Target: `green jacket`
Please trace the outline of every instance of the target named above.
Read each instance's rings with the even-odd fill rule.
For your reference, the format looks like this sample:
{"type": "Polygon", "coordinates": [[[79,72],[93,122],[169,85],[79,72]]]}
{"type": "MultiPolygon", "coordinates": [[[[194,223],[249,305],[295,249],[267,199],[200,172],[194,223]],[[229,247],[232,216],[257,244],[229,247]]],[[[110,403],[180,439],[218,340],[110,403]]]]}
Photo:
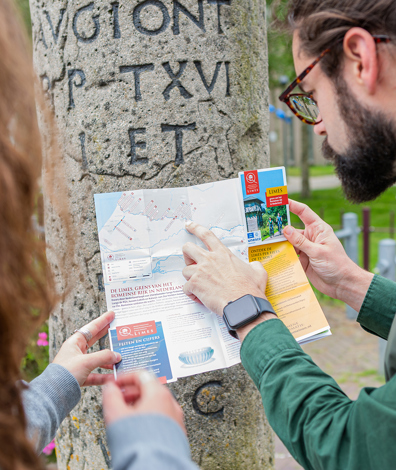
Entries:
{"type": "MultiPolygon", "coordinates": [[[[383,470],[396,468],[396,374],[381,388],[363,388],[356,401],[350,400],[331,377],[324,373],[301,348],[281,321],[273,318],[257,326],[249,333],[243,342],[241,350],[242,363],[260,391],[269,423],[293,456],[305,469],[320,470],[383,470]]],[[[357,320],[366,331],[387,339],[396,313],[396,284],[379,276],[375,276],[367,293],[357,320]]],[[[393,366],[388,362],[396,356],[396,328],[392,328],[395,339],[388,348],[386,369],[390,375],[393,366]]]]}

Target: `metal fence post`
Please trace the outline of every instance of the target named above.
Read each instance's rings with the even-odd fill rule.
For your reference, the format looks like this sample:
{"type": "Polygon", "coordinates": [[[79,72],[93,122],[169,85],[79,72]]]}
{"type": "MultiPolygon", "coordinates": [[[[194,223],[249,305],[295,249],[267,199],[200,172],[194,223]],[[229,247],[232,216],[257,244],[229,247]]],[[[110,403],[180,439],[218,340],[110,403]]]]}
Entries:
{"type": "MultiPolygon", "coordinates": [[[[395,265],[396,257],[396,241],[392,239],[384,239],[379,242],[378,262],[377,267],[380,275],[395,282],[396,276],[396,263],[395,265]]],[[[378,370],[380,374],[384,375],[384,360],[385,352],[387,341],[379,337],[379,361],[378,370]]]]}
{"type": "MultiPolygon", "coordinates": [[[[358,225],[358,218],[357,214],[353,213],[346,213],[342,215],[342,229],[336,232],[335,233],[338,238],[344,240],[344,246],[346,253],[351,260],[358,264],[358,235],[360,232],[358,225]]],[[[355,320],[358,314],[354,309],[347,305],[346,312],[348,319],[355,320]]]]}
{"type": "Polygon", "coordinates": [[[358,264],[358,235],[360,232],[358,225],[358,215],[355,213],[345,213],[343,216],[343,228],[350,231],[350,236],[346,237],[344,243],[345,250],[351,260],[358,264]]]}
{"type": "Polygon", "coordinates": [[[363,219],[363,266],[365,270],[369,271],[370,263],[370,211],[371,211],[370,207],[364,207],[362,211],[363,219]]]}

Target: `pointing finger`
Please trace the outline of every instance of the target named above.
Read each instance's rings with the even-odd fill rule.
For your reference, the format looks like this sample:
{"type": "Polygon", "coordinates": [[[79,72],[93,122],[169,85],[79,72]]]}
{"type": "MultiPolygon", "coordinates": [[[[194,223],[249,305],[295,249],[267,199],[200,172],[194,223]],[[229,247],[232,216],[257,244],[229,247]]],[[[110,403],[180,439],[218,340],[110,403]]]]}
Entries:
{"type": "Polygon", "coordinates": [[[206,256],[206,251],[202,248],[194,244],[189,242],[184,245],[182,249],[183,254],[186,265],[189,266],[197,263],[201,260],[206,256]]]}
{"type": "Polygon", "coordinates": [[[186,226],[187,231],[196,236],[202,241],[209,251],[213,251],[220,248],[225,247],[222,243],[210,230],[200,225],[193,222],[187,225],[186,226]]]}

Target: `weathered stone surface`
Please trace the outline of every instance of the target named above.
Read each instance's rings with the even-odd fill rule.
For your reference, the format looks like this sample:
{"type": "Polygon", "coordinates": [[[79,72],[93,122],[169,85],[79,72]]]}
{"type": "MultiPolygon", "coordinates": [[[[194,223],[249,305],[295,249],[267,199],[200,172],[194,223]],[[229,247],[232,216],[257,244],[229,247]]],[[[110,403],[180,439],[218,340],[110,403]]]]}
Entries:
{"type": "MultiPolygon", "coordinates": [[[[76,231],[76,259],[71,276],[74,283],[67,299],[51,318],[51,355],[73,330],[97,316],[106,309],[101,283],[101,269],[93,194],[137,188],[155,188],[188,185],[234,177],[239,170],[269,166],[265,0],[158,0],[109,2],[31,0],[35,66],[54,109],[62,140],[73,223],[76,231]]],[[[272,468],[272,436],[264,417],[258,393],[242,368],[236,367],[181,380],[171,386],[184,408],[193,457],[205,469],[272,468]]],[[[84,391],[82,401],[61,427],[58,439],[59,469],[104,469],[110,466],[101,414],[100,391],[92,389],[84,391]]],[[[56,266],[55,255],[62,252],[64,234],[48,203],[45,210],[47,239],[54,249],[49,255],[56,266]]],[[[58,281],[62,284],[62,273],[58,273],[58,281]]]]}

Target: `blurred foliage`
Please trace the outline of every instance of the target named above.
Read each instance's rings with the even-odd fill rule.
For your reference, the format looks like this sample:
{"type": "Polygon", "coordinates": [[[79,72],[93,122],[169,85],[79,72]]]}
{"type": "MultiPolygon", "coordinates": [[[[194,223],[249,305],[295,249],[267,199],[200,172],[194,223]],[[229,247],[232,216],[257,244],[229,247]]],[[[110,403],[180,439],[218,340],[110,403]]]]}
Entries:
{"type": "Polygon", "coordinates": [[[15,0],[16,4],[18,7],[21,13],[22,18],[26,27],[26,28],[30,38],[32,33],[31,22],[30,9],[29,4],[29,0],[15,0]]]}
{"type": "MultiPolygon", "coordinates": [[[[310,176],[315,177],[322,176],[335,175],[335,170],[333,165],[329,163],[324,165],[310,165],[310,176]]],[[[287,177],[297,177],[301,176],[301,168],[299,167],[290,167],[290,166],[286,169],[287,177]]]]}
{"type": "MultiPolygon", "coordinates": [[[[49,363],[49,346],[39,346],[37,342],[39,338],[38,333],[41,332],[45,332],[48,336],[48,324],[44,323],[32,336],[29,342],[26,350],[26,354],[21,363],[22,378],[28,382],[31,381],[43,372],[49,363]]],[[[56,463],[56,455],[54,451],[49,455],[42,455],[43,459],[46,464],[52,463],[56,463]]]]}
{"type": "MultiPolygon", "coordinates": [[[[280,77],[287,77],[287,81],[290,82],[294,79],[295,73],[292,52],[292,39],[291,35],[283,31],[279,31],[273,24],[274,14],[273,10],[275,7],[275,12],[278,18],[284,18],[283,9],[288,2],[288,0],[267,0],[268,35],[268,48],[269,70],[269,87],[272,88],[280,87],[280,77]]],[[[283,84],[281,87],[286,88],[283,84]]]]}
{"type": "Polygon", "coordinates": [[[28,346],[26,350],[26,354],[22,361],[21,367],[24,380],[29,382],[42,373],[49,363],[49,346],[37,346],[38,334],[40,332],[44,332],[48,334],[48,326],[45,322],[40,328],[39,331],[35,332],[32,336],[29,342],[28,346]]]}

